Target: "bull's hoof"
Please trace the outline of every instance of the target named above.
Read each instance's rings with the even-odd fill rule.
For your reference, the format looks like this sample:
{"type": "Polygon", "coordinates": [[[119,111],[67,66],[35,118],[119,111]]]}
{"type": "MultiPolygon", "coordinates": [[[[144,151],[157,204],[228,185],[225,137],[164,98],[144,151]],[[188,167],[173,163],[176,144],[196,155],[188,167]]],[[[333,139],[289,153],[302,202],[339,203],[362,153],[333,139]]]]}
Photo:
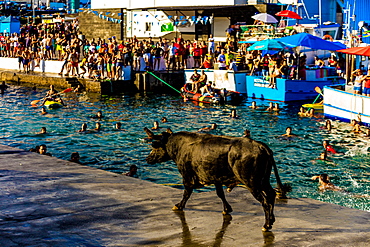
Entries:
{"type": "Polygon", "coordinates": [[[174,211],[181,211],[183,210],[179,208],[175,205],[172,209],[174,211]]]}
{"type": "Polygon", "coordinates": [[[261,230],[264,232],[271,232],[269,231],[273,228],[271,227],[267,227],[263,226],[261,230]]]}

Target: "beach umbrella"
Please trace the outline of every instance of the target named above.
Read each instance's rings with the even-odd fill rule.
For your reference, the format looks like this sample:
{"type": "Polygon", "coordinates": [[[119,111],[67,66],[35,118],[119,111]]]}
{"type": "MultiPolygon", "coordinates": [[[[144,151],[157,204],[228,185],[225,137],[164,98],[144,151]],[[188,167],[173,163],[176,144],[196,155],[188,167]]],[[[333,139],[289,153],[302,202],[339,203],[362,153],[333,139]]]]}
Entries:
{"type": "Polygon", "coordinates": [[[346,49],[338,50],[336,51],[339,52],[340,52],[353,55],[370,56],[370,46],[365,46],[367,47],[355,47],[346,49]]]}
{"type": "Polygon", "coordinates": [[[300,33],[298,34],[289,36],[281,38],[275,39],[282,42],[288,46],[292,47],[301,46],[309,47],[313,49],[330,50],[334,51],[338,50],[345,49],[345,45],[339,42],[334,42],[323,40],[322,38],[314,36],[310,34],[306,33],[300,33]]]}
{"type": "Polygon", "coordinates": [[[251,17],[253,18],[253,19],[261,21],[265,23],[276,23],[279,21],[276,18],[271,15],[270,15],[266,13],[259,13],[261,14],[257,14],[251,17]]]}
{"type": "Polygon", "coordinates": [[[247,49],[248,51],[255,50],[283,50],[286,46],[285,44],[277,40],[271,39],[266,39],[264,40],[255,42],[254,44],[247,49]]]}
{"type": "Polygon", "coordinates": [[[296,13],[292,11],[288,10],[283,10],[285,11],[281,11],[275,14],[277,16],[285,17],[295,19],[301,19],[303,18],[296,13]]]}

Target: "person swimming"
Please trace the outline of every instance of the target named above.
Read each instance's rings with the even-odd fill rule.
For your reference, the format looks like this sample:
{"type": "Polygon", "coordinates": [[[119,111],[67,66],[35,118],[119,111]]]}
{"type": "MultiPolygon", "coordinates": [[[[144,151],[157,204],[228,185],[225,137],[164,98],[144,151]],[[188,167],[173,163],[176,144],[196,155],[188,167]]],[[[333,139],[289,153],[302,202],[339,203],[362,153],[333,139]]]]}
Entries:
{"type": "Polygon", "coordinates": [[[136,178],[138,177],[137,174],[138,167],[135,165],[131,165],[130,167],[130,171],[124,174],[124,175],[132,177],[136,177],[136,178]]]}
{"type": "Polygon", "coordinates": [[[324,140],[323,143],[324,150],[326,150],[329,154],[329,152],[333,154],[344,154],[343,152],[339,152],[337,151],[330,145],[328,140],[324,140]]]}
{"type": "Polygon", "coordinates": [[[72,162],[79,163],[77,164],[82,164],[80,161],[80,156],[78,152],[74,152],[71,154],[70,161],[72,162]]]}
{"type": "Polygon", "coordinates": [[[231,109],[231,114],[228,116],[231,118],[239,118],[236,113],[236,111],[234,108],[232,111],[231,109]]]}
{"type": "Polygon", "coordinates": [[[41,110],[41,115],[45,115],[48,114],[48,113],[44,107],[42,107],[41,110]]]}
{"type": "Polygon", "coordinates": [[[268,111],[273,111],[274,107],[273,103],[271,102],[269,102],[269,107],[265,110],[268,111]]]}
{"type": "Polygon", "coordinates": [[[164,123],[168,122],[167,118],[166,117],[162,117],[161,122],[164,123]]]}
{"type": "Polygon", "coordinates": [[[332,183],[331,183],[328,175],[324,173],[318,176],[314,176],[310,178],[313,180],[319,179],[319,190],[322,191],[330,190],[335,191],[345,191],[340,188],[336,186],[332,183]]]}
{"type": "Polygon", "coordinates": [[[299,110],[298,115],[301,117],[305,117],[306,116],[306,112],[304,108],[305,107],[300,107],[300,112],[299,110]]]}
{"type": "Polygon", "coordinates": [[[47,153],[47,148],[45,144],[43,144],[39,146],[38,153],[42,155],[53,156],[49,153],[47,153]]]}
{"type": "Polygon", "coordinates": [[[277,103],[275,103],[273,109],[271,110],[276,111],[280,111],[279,104],[277,103]]]}
{"type": "Polygon", "coordinates": [[[244,133],[243,137],[250,138],[251,136],[250,130],[246,129],[245,131],[244,129],[243,135],[244,133]]]}
{"type": "Polygon", "coordinates": [[[87,130],[87,124],[85,123],[83,123],[80,130],[77,132],[86,132],[87,130]]]}
{"type": "Polygon", "coordinates": [[[153,124],[152,130],[157,130],[161,128],[160,126],[159,128],[159,125],[158,121],[155,121],[153,124]]]}
{"type": "Polygon", "coordinates": [[[100,131],[101,130],[101,126],[100,122],[96,122],[95,127],[94,131],[95,130],[96,131],[100,131]]]}
{"type": "Polygon", "coordinates": [[[370,129],[368,128],[366,128],[365,131],[364,137],[370,137],[370,129]]]}
{"type": "Polygon", "coordinates": [[[252,101],[251,107],[250,105],[249,108],[256,109],[259,107],[256,105],[256,101],[252,101]]]}
{"type": "Polygon", "coordinates": [[[357,134],[362,132],[361,127],[359,123],[356,123],[353,128],[352,132],[357,133],[357,134]]]}
{"type": "Polygon", "coordinates": [[[97,114],[91,117],[94,118],[100,119],[104,118],[104,117],[101,111],[99,111],[96,113],[97,114]]]}
{"type": "Polygon", "coordinates": [[[293,134],[292,133],[292,128],[291,127],[287,127],[286,129],[286,133],[280,136],[285,137],[297,137],[297,135],[293,134]]]}
{"type": "Polygon", "coordinates": [[[47,132],[46,127],[41,127],[41,131],[37,134],[46,134],[47,132]]]}
{"type": "Polygon", "coordinates": [[[216,130],[217,128],[217,124],[216,123],[212,123],[210,127],[205,127],[198,130],[198,132],[207,132],[212,130],[216,130]]]}

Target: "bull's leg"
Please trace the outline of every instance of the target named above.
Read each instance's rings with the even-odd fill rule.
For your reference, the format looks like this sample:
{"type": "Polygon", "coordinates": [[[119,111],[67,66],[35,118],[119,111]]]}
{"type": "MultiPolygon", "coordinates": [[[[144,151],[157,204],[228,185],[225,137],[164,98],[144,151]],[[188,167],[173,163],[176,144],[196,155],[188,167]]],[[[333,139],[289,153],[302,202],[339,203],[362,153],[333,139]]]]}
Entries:
{"type": "Polygon", "coordinates": [[[187,186],[185,184],[184,188],[185,186],[184,190],[183,197],[180,203],[176,204],[172,209],[173,210],[183,210],[185,207],[185,205],[187,201],[190,197],[193,191],[193,187],[187,186]]]}
{"type": "Polygon", "coordinates": [[[222,213],[225,215],[226,215],[233,211],[232,208],[226,200],[222,185],[222,184],[217,183],[216,185],[215,183],[216,191],[216,192],[219,198],[222,200],[224,209],[222,213]]]}
{"type": "Polygon", "coordinates": [[[264,189],[261,191],[252,191],[253,196],[262,204],[265,214],[265,223],[262,229],[262,231],[269,231],[272,227],[273,223],[275,222],[275,218],[273,212],[275,200],[276,193],[275,192],[270,185],[268,187],[264,189]]]}

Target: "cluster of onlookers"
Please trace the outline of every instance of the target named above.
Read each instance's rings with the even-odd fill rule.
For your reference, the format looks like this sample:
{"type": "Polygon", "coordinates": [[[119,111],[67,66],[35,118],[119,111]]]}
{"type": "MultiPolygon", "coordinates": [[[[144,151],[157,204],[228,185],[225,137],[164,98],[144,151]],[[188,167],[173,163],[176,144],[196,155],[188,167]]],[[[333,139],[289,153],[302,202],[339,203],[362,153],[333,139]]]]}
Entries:
{"type": "MultiPolygon", "coordinates": [[[[228,70],[248,70],[252,74],[263,77],[270,81],[270,87],[274,87],[275,78],[285,78],[304,79],[306,60],[305,55],[298,55],[288,52],[281,52],[271,55],[262,53],[262,51],[247,51],[249,44],[237,42],[237,39],[226,38],[226,42],[216,42],[211,33],[207,41],[189,40],[184,40],[181,35],[171,40],[161,37],[155,40],[150,37],[146,39],[138,40],[136,36],[120,41],[114,36],[104,39],[99,37],[87,40],[79,33],[78,18],[70,22],[61,22],[35,25],[31,23],[22,27],[19,34],[15,33],[8,35],[0,35],[0,57],[17,57],[20,71],[28,72],[41,65],[41,60],[55,60],[64,61],[59,75],[86,77],[97,80],[105,78],[115,80],[122,78],[124,67],[129,66],[135,71],[150,71],[173,70],[195,68],[228,70]]],[[[328,60],[330,66],[334,66],[340,71],[340,64],[334,56],[328,60]]],[[[317,58],[314,65],[320,66],[323,61],[317,58]]]]}

